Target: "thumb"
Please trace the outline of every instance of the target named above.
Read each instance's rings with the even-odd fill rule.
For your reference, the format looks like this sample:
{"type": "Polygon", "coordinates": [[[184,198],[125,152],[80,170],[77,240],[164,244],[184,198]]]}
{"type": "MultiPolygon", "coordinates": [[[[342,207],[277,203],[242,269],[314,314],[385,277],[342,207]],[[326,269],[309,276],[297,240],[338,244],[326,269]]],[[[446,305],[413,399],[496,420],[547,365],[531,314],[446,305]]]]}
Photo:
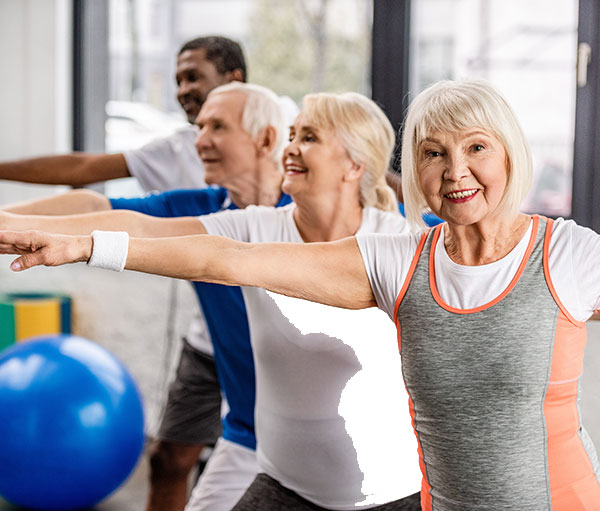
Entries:
{"type": "Polygon", "coordinates": [[[32,253],[26,254],[19,257],[12,262],[10,266],[10,269],[15,272],[23,271],[32,267],[44,264],[42,259],[43,257],[40,251],[32,253]]]}
{"type": "Polygon", "coordinates": [[[26,270],[35,266],[46,265],[51,266],[51,264],[48,264],[47,257],[47,251],[44,246],[44,248],[35,251],[21,256],[16,258],[10,265],[10,269],[13,271],[21,271],[26,270]]]}

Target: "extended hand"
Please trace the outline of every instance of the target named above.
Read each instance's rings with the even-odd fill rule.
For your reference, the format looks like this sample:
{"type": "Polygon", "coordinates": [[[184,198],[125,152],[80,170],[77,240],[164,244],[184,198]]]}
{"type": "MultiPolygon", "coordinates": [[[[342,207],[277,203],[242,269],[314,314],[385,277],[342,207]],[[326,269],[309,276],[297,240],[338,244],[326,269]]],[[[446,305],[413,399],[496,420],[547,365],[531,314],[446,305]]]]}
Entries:
{"type": "Polygon", "coordinates": [[[59,266],[65,264],[77,262],[85,262],[89,260],[92,250],[92,240],[90,235],[77,236],[52,234],[39,231],[26,231],[22,232],[6,231],[0,231],[0,254],[16,254],[21,255],[11,263],[11,270],[16,271],[21,271],[36,266],[59,266]]]}

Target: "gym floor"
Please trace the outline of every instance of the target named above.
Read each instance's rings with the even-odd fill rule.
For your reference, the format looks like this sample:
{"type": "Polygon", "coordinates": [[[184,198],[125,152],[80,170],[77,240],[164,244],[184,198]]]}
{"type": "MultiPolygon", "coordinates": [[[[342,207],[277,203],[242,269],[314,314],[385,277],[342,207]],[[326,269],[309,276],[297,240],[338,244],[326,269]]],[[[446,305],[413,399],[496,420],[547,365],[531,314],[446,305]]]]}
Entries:
{"type": "MultiPolygon", "coordinates": [[[[600,394],[598,390],[600,386],[600,341],[600,321],[588,322],[588,343],[586,349],[585,365],[582,383],[583,390],[582,407],[583,421],[595,444],[598,451],[600,451],[600,394]]],[[[135,470],[123,486],[112,495],[89,511],[144,511],[148,485],[148,462],[146,457],[142,456],[135,470]]],[[[0,511],[14,511],[19,509],[7,503],[0,498],[0,511]]]]}

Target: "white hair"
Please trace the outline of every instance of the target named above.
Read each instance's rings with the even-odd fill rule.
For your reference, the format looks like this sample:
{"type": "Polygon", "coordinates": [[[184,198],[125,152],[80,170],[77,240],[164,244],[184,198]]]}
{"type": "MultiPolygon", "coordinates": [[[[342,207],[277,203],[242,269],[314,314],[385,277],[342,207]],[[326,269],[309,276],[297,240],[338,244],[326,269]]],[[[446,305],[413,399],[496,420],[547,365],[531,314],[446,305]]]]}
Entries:
{"type": "Polygon", "coordinates": [[[530,149],[516,115],[503,95],[489,83],[479,80],[455,81],[446,80],[435,83],[417,95],[410,105],[403,127],[401,163],[403,196],[404,196],[406,216],[411,225],[424,226],[421,214],[427,205],[419,183],[417,166],[418,150],[421,143],[434,131],[452,133],[472,128],[481,128],[493,134],[503,145],[506,153],[507,185],[499,209],[509,215],[517,215],[520,207],[531,185],[532,175],[532,161],[530,149]]]}
{"type": "Polygon", "coordinates": [[[282,160],[283,150],[287,142],[286,138],[288,128],[280,99],[272,90],[262,86],[234,81],[215,88],[209,93],[208,97],[218,94],[222,94],[230,92],[240,92],[246,95],[242,117],[242,128],[254,138],[270,125],[276,130],[276,140],[270,156],[280,170],[282,169],[282,160]]]}

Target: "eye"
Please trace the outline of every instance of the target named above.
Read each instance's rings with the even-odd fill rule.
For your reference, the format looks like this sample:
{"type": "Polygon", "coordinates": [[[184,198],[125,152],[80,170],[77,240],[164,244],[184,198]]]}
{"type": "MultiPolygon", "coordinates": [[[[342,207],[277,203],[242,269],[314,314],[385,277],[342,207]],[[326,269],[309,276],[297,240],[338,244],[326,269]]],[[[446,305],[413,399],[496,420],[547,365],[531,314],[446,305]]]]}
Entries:
{"type": "Polygon", "coordinates": [[[479,152],[484,150],[486,148],[481,144],[475,144],[472,146],[472,150],[475,152],[479,152]]]}
{"type": "Polygon", "coordinates": [[[434,150],[426,150],[425,152],[425,156],[428,158],[434,158],[442,156],[442,154],[440,151],[434,150]]]}
{"type": "Polygon", "coordinates": [[[305,134],[302,140],[305,142],[312,142],[316,141],[316,137],[311,133],[306,133],[308,134],[305,134]]]}

